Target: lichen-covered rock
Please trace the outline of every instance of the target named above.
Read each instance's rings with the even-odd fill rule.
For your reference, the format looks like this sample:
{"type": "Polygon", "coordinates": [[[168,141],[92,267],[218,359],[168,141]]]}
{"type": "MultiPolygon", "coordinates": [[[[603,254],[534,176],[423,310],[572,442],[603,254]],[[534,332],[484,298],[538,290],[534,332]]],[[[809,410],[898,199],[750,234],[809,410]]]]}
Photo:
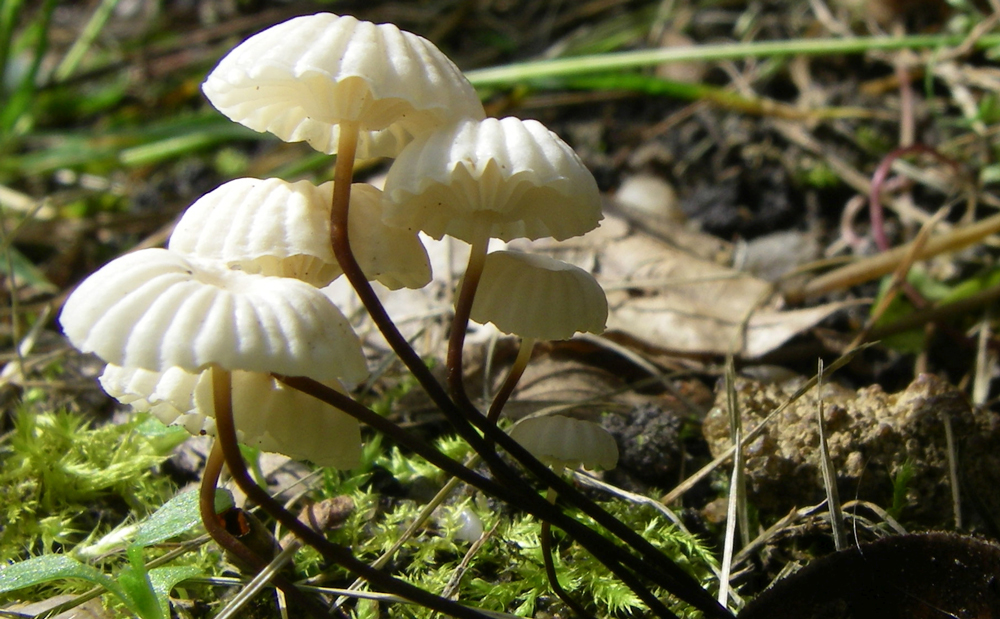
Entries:
{"type": "MultiPolygon", "coordinates": [[[[968,474],[976,470],[979,477],[992,475],[991,482],[978,481],[988,486],[1000,480],[1000,472],[974,465],[1000,451],[1000,426],[992,413],[972,411],[963,392],[933,375],[921,375],[902,392],[887,395],[878,385],[856,391],[829,383],[823,387],[824,412],[829,450],[836,470],[841,500],[865,499],[885,508],[893,506],[894,481],[909,473],[901,515],[906,520],[929,526],[953,524],[952,492],[949,480],[945,422],[950,421],[961,465],[968,474]]],[[[746,474],[750,501],[760,512],[778,517],[793,508],[819,503],[826,498],[821,479],[816,389],[812,390],[778,415],[746,449],[746,474]]],[[[793,395],[801,380],[774,386],[740,378],[735,386],[745,432],[751,430],[793,395]]],[[[716,404],[705,420],[702,430],[715,456],[731,445],[725,391],[720,389],[716,404]]]]}

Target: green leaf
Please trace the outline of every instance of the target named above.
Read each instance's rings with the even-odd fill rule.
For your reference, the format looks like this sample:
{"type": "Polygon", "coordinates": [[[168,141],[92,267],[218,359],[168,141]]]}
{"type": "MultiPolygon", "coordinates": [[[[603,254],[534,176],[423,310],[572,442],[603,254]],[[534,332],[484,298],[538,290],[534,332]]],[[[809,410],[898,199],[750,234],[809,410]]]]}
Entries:
{"type": "Polygon", "coordinates": [[[163,617],[169,617],[169,596],[172,589],[179,583],[185,580],[199,576],[203,574],[202,570],[194,566],[177,566],[175,567],[162,567],[149,570],[148,577],[160,606],[163,617]]]}
{"type": "Polygon", "coordinates": [[[163,606],[157,598],[146,570],[141,546],[130,546],[127,552],[130,564],[118,573],[117,580],[128,597],[123,598],[133,611],[143,619],[164,619],[165,615],[162,610],[163,606]]]}
{"type": "Polygon", "coordinates": [[[138,532],[132,545],[136,547],[145,547],[180,535],[193,528],[201,522],[199,507],[198,490],[194,490],[177,495],[169,500],[161,507],[147,520],[140,525],[138,532]]]}
{"type": "Polygon", "coordinates": [[[40,584],[54,580],[74,578],[84,580],[103,587],[120,598],[128,604],[128,598],[123,589],[112,579],[93,567],[80,562],[68,556],[59,554],[51,554],[36,557],[0,568],[0,594],[40,584]]]}

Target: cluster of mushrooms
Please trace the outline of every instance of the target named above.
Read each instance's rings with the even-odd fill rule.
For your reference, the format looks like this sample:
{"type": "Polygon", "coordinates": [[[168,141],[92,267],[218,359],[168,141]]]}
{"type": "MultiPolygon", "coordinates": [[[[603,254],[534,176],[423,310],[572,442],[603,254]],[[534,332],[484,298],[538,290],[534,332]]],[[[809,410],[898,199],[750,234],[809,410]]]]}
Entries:
{"type": "MultiPolygon", "coordinates": [[[[394,27],[326,13],[291,19],[251,37],[226,55],[202,86],[211,103],[232,120],[290,142],[305,141],[321,152],[337,155],[333,183],[244,178],[228,182],[194,202],[177,224],[166,249],[144,249],[116,259],[85,280],[68,299],[59,318],[66,335],[79,350],[94,353],[108,364],[100,380],[105,390],[120,401],[196,433],[217,435],[202,485],[202,515],[207,529],[220,544],[260,570],[268,563],[231,537],[215,516],[214,494],[223,463],[250,498],[332,561],[368,579],[373,585],[456,617],[483,617],[477,610],[426,592],[364,564],[292,515],[253,482],[247,472],[236,441],[325,466],[348,468],[358,465],[362,444],[359,422],[370,425],[461,479],[560,528],[598,557],[660,616],[674,616],[648,584],[670,592],[715,618],[732,616],[683,571],[543,464],[612,468],[618,458],[614,440],[595,423],[564,417],[542,417],[521,422],[512,439],[495,424],[538,339],[567,339],[577,332],[602,332],[609,311],[603,291],[590,273],[549,257],[511,251],[488,252],[490,239],[566,239],[591,231],[603,217],[595,179],[568,145],[537,121],[487,118],[475,91],[454,64],[427,40],[394,27]],[[324,288],[343,274],[350,282],[388,342],[459,433],[481,454],[491,476],[468,469],[354,401],[347,392],[369,374],[360,340],[324,288]],[[389,289],[424,287],[433,276],[419,232],[438,240],[447,235],[471,245],[469,263],[458,287],[447,358],[448,385],[439,384],[393,324],[370,283],[373,279],[389,289]],[[470,318],[521,338],[519,357],[485,415],[465,394],[461,370],[465,331],[470,318]],[[393,158],[383,190],[353,180],[355,159],[393,158]],[[554,502],[557,493],[605,526],[617,539],[600,535],[564,514],[554,502]],[[551,490],[547,499],[534,490],[524,471],[551,490]],[[501,449],[522,465],[520,470],[498,455],[501,449]]],[[[318,614],[317,604],[277,577],[274,583],[318,614]]],[[[587,612],[551,579],[555,592],[581,614],[587,612]]]]}

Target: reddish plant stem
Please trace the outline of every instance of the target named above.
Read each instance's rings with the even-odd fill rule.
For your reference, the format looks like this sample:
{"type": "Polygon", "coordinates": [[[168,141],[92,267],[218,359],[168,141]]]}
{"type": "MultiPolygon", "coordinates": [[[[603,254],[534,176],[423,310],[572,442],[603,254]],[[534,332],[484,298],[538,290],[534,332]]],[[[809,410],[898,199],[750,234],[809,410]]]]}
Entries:
{"type": "MultiPolygon", "coordinates": [[[[893,163],[898,159],[907,155],[917,153],[929,154],[941,162],[951,166],[956,175],[960,173],[960,167],[957,162],[943,155],[936,150],[924,144],[917,143],[895,149],[883,158],[873,175],[870,187],[869,198],[869,208],[873,237],[880,252],[884,252],[890,250],[890,245],[884,229],[884,211],[880,198],[884,185],[888,178],[893,163]]],[[[927,302],[919,292],[904,279],[900,284],[901,288],[917,309],[921,309],[927,306],[927,302]]]]}
{"type": "Polygon", "coordinates": [[[464,341],[476,292],[478,288],[488,249],[489,237],[482,230],[479,237],[471,245],[469,259],[456,300],[454,316],[452,322],[446,360],[448,385],[453,397],[457,400],[469,401],[464,384],[463,363],[464,341]]]}
{"type": "MultiPolygon", "coordinates": [[[[230,533],[219,521],[215,507],[215,499],[218,482],[224,462],[224,456],[220,444],[216,440],[206,461],[199,491],[199,508],[204,528],[211,538],[224,550],[232,554],[246,565],[258,572],[267,567],[267,562],[230,533]]],[[[309,598],[284,577],[277,575],[271,580],[287,597],[312,616],[317,617],[328,617],[328,611],[313,599],[309,598]]]]}
{"type": "Polygon", "coordinates": [[[212,373],[217,439],[222,449],[226,464],[239,488],[253,501],[304,542],[316,548],[328,562],[334,563],[363,578],[375,586],[433,610],[461,619],[487,619],[487,617],[473,609],[433,594],[382,572],[355,558],[349,549],[334,543],[304,523],[254,482],[247,469],[239,449],[232,411],[231,386],[231,374],[213,365],[212,373]]]}
{"type": "Polygon", "coordinates": [[[489,421],[496,423],[506,403],[516,387],[530,359],[535,342],[535,338],[521,338],[517,356],[498,392],[495,395],[487,415],[489,421]]]}
{"type": "Polygon", "coordinates": [[[676,617],[646,589],[630,570],[645,575],[665,588],[671,586],[658,581],[657,567],[630,553],[569,516],[540,496],[527,483],[501,484],[483,477],[458,462],[447,457],[431,445],[409,433],[349,397],[327,386],[308,378],[278,376],[279,380],[288,385],[323,401],[394,439],[403,447],[410,450],[447,473],[509,504],[518,506],[540,519],[560,527],[602,562],[624,583],[638,595],[658,617],[676,617]]]}
{"type": "Polygon", "coordinates": [[[869,207],[873,236],[879,251],[887,251],[890,247],[884,228],[884,210],[881,203],[880,197],[885,183],[891,170],[892,164],[899,158],[916,153],[930,154],[941,162],[951,166],[957,175],[961,169],[957,162],[941,154],[937,150],[920,143],[895,149],[884,158],[874,172],[870,186],[869,197],[869,207]]]}

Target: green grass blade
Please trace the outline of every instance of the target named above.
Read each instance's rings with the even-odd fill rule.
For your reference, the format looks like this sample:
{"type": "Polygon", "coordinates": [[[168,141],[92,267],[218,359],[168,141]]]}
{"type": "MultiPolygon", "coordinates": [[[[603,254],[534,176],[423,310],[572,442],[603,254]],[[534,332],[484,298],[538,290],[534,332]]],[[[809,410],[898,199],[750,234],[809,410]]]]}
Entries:
{"type": "Polygon", "coordinates": [[[38,74],[43,60],[48,48],[48,33],[52,15],[56,5],[56,0],[46,0],[35,21],[30,27],[26,35],[32,41],[33,53],[30,67],[22,77],[15,91],[0,111],[0,131],[5,137],[9,137],[14,129],[31,109],[37,87],[38,74]]]}
{"type": "MultiPolygon", "coordinates": [[[[653,49],[527,62],[467,72],[466,76],[474,86],[509,85],[529,80],[616,71],[687,61],[713,61],[768,57],[783,57],[799,55],[822,56],[863,53],[874,50],[887,50],[933,48],[959,45],[965,41],[965,36],[932,34],[895,37],[868,37],[782,40],[653,49]]],[[[1000,34],[981,36],[974,44],[977,50],[1000,46],[1000,34]]]]}
{"type": "Polygon", "coordinates": [[[53,77],[55,82],[61,82],[71,76],[79,65],[84,56],[107,22],[120,0],[102,0],[79,36],[55,70],[53,77]]]}
{"type": "Polygon", "coordinates": [[[0,0],[0,87],[6,83],[6,70],[13,38],[14,31],[17,25],[21,9],[23,5],[23,0],[0,0]]]}

